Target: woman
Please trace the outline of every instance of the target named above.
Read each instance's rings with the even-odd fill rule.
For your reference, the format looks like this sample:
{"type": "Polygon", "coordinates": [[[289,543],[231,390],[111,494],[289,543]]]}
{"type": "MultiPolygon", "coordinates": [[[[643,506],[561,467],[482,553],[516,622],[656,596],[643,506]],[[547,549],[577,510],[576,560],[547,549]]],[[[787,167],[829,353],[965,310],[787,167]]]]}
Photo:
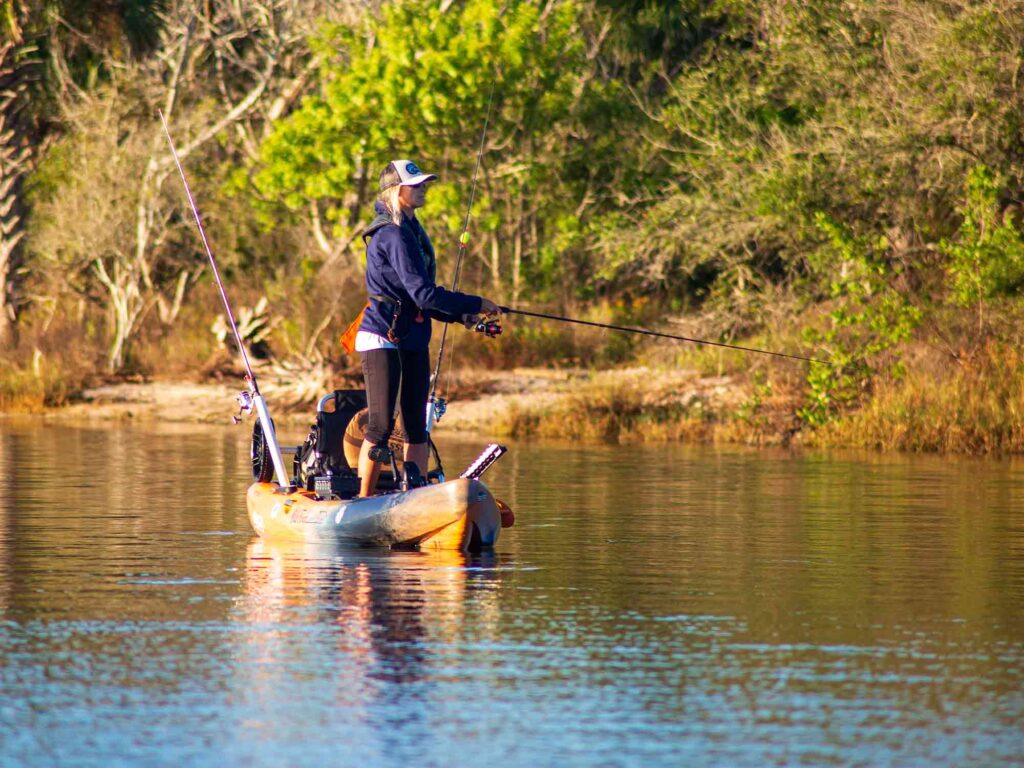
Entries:
{"type": "Polygon", "coordinates": [[[410,475],[426,469],[428,457],[426,406],[429,393],[431,319],[458,323],[467,316],[500,314],[500,308],[488,299],[445,289],[436,284],[436,258],[429,238],[414,214],[424,203],[428,183],[438,178],[433,174],[425,174],[409,160],[394,160],[380,175],[380,195],[375,207],[377,216],[362,236],[367,245],[366,283],[370,300],[356,336],[355,349],[361,354],[367,395],[369,420],[359,457],[360,497],[373,494],[391,433],[400,392],[402,421],[406,436],[404,459],[410,475]]]}

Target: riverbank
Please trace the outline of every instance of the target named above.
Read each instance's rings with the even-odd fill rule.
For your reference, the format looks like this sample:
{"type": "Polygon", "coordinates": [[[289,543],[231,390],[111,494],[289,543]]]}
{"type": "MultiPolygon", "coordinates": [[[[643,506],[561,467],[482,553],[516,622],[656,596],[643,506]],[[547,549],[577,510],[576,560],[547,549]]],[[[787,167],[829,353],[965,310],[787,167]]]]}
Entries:
{"type": "MultiPolygon", "coordinates": [[[[1024,358],[1003,346],[993,347],[950,365],[933,355],[911,355],[913,363],[900,377],[874,381],[857,404],[842,411],[825,424],[813,426],[799,416],[808,403],[806,385],[798,367],[742,368],[697,357],[693,366],[636,365],[605,370],[529,368],[454,373],[446,397],[450,405],[440,427],[444,432],[470,433],[491,438],[537,438],[616,443],[673,442],[864,448],[876,450],[991,455],[1024,454],[1024,358]]],[[[151,420],[169,423],[227,423],[237,414],[241,375],[233,373],[217,380],[204,382],[166,381],[121,382],[86,388],[64,399],[61,406],[28,408],[34,419],[84,421],[151,420]]],[[[356,367],[349,370],[267,371],[258,375],[277,425],[304,429],[312,419],[317,396],[332,389],[361,386],[356,367]]],[[[9,408],[10,412],[25,413],[27,409],[9,408]]]]}
{"type": "MultiPolygon", "coordinates": [[[[677,441],[710,442],[721,440],[771,444],[788,443],[793,435],[794,399],[758,395],[747,382],[727,375],[708,376],[695,369],[667,371],[640,366],[606,371],[564,370],[526,368],[455,375],[441,427],[446,431],[516,438],[536,437],[619,442],[677,441]]],[[[149,381],[112,383],[85,389],[59,407],[42,410],[32,415],[43,420],[102,421],[132,420],[177,423],[227,423],[238,411],[236,397],[241,388],[218,382],[209,383],[149,381]]],[[[314,401],[299,404],[285,396],[285,387],[269,385],[265,393],[278,426],[304,426],[312,419],[314,401]]],[[[354,381],[339,381],[337,387],[356,386],[354,381]]]]}

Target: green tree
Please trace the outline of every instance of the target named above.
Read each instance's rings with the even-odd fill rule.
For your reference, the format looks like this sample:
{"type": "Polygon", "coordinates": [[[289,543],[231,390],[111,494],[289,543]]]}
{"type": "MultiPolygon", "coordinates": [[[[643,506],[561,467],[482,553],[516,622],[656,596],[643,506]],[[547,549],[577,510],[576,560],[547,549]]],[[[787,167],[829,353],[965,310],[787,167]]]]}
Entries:
{"type": "Polygon", "coordinates": [[[968,174],[966,184],[966,200],[960,211],[963,219],[956,237],[943,240],[939,248],[949,259],[948,271],[954,300],[963,307],[977,307],[985,301],[993,298],[1018,294],[1024,285],[1024,233],[1018,220],[1021,208],[1014,206],[1001,207],[999,199],[1001,185],[990,169],[982,165],[974,167],[968,174]]]}
{"type": "MultiPolygon", "coordinates": [[[[615,214],[630,227],[608,226],[597,243],[600,272],[613,281],[643,281],[648,287],[668,283],[670,292],[700,291],[733,307],[775,284],[791,285],[809,272],[805,257],[824,240],[815,218],[820,211],[861,237],[885,237],[890,246],[882,258],[928,273],[943,262],[934,244],[954,233],[963,179],[979,160],[1005,174],[1008,196],[1017,195],[1022,185],[1024,91],[1018,85],[1019,52],[1024,41],[1024,17],[1016,0],[938,2],[925,0],[795,3],[722,2],[722,28],[672,81],[663,99],[649,110],[655,120],[646,134],[667,163],[668,184],[658,195],[636,196],[626,211],[615,214]]],[[[813,287],[812,298],[827,298],[831,279],[818,269],[824,281],[813,287]]]]}
{"type": "MultiPolygon", "coordinates": [[[[368,19],[365,26],[327,26],[315,46],[322,60],[318,91],[278,125],[263,146],[253,179],[259,196],[281,204],[316,229],[332,228],[321,240],[332,253],[347,251],[352,269],[361,261],[361,243],[350,247],[370,216],[379,172],[394,156],[412,157],[441,177],[425,215],[434,220],[446,211],[446,234],[453,239],[461,226],[478,144],[493,87],[493,106],[476,206],[472,252],[494,287],[519,295],[527,275],[544,263],[544,250],[564,233],[577,230],[578,212],[592,201],[588,185],[612,159],[613,148],[594,141],[585,119],[617,96],[613,86],[597,84],[581,28],[586,24],[578,3],[493,2],[472,0],[455,5],[410,0],[384,5],[379,18],[368,19]]],[[[269,208],[272,222],[279,213],[269,208]]]]}

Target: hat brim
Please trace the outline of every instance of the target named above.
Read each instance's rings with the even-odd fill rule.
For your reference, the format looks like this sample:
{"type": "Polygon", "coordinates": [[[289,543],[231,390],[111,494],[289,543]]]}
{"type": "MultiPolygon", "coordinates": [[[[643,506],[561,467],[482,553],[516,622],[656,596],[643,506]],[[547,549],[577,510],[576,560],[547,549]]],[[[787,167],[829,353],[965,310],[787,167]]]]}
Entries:
{"type": "Polygon", "coordinates": [[[433,181],[437,179],[436,174],[421,174],[416,176],[415,176],[401,182],[401,186],[415,186],[427,181],[433,181]]]}

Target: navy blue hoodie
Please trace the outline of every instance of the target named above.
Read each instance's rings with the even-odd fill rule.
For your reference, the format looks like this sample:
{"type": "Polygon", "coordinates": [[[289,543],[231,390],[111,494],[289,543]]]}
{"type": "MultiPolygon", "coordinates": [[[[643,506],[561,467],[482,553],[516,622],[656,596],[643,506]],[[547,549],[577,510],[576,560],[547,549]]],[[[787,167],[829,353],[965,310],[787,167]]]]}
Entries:
{"type": "Polygon", "coordinates": [[[394,326],[399,348],[412,351],[428,349],[431,336],[431,318],[449,322],[460,321],[463,314],[479,314],[481,307],[481,297],[445,289],[435,284],[436,264],[433,246],[416,218],[404,218],[401,227],[392,222],[385,206],[378,201],[374,209],[378,216],[362,236],[367,243],[366,264],[366,282],[370,305],[363,317],[360,330],[386,337],[397,309],[399,314],[394,326]]]}

